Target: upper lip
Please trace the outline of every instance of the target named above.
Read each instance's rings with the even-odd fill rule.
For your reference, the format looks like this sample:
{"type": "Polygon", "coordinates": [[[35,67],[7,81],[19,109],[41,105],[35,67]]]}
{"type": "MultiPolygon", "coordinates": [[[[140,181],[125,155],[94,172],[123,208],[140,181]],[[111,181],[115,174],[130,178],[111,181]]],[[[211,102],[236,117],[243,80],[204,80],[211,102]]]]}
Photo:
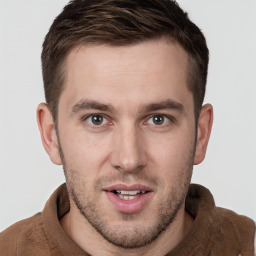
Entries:
{"type": "Polygon", "coordinates": [[[114,184],[116,185],[112,185],[103,189],[103,191],[105,191],[109,192],[117,190],[132,191],[138,190],[141,191],[145,191],[149,192],[153,191],[152,187],[146,186],[147,185],[137,184],[130,185],[124,184],[114,184]]]}

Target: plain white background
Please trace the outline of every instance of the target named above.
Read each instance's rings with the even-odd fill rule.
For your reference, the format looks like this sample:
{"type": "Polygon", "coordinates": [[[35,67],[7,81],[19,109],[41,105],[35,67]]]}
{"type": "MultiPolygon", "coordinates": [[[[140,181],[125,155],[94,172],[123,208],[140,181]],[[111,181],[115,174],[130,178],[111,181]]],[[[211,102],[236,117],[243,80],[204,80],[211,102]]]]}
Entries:
{"type": "MultiPolygon", "coordinates": [[[[218,0],[214,1],[198,0],[180,0],[180,4],[189,14],[191,18],[205,33],[210,51],[210,60],[208,86],[205,102],[213,103],[215,114],[214,125],[206,159],[201,165],[194,168],[193,182],[202,184],[210,189],[214,196],[217,205],[234,210],[238,213],[246,215],[256,220],[256,190],[255,185],[256,177],[255,170],[256,148],[256,63],[256,0],[218,0]]],[[[64,182],[62,167],[56,166],[51,163],[41,144],[36,121],[36,106],[44,100],[40,58],[42,42],[53,20],[68,1],[64,0],[20,0],[6,1],[1,0],[0,6],[0,156],[0,232],[16,221],[30,216],[42,210],[47,199],[57,186],[64,182]]]]}

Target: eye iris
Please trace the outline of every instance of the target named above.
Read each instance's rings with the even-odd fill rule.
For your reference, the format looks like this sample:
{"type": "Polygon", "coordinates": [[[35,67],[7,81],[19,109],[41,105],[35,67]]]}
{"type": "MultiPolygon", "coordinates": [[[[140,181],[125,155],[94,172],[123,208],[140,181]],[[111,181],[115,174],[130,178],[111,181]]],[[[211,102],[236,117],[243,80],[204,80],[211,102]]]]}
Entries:
{"type": "Polygon", "coordinates": [[[100,115],[95,115],[91,117],[92,121],[93,124],[98,125],[102,124],[103,120],[103,117],[100,115]]]}
{"type": "Polygon", "coordinates": [[[153,120],[154,124],[159,125],[163,124],[164,122],[164,116],[161,115],[157,115],[153,117],[153,120]]]}

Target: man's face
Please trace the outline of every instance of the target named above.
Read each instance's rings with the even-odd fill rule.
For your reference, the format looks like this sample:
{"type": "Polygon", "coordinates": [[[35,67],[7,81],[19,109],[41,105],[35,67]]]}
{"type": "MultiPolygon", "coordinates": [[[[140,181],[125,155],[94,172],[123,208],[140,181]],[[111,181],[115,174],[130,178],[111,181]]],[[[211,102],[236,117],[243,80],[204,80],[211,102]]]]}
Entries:
{"type": "Polygon", "coordinates": [[[98,232],[110,242],[121,247],[132,248],[142,246],[149,243],[165,230],[184,206],[184,201],[191,178],[195,145],[195,129],[194,110],[192,93],[188,90],[187,79],[187,69],[188,57],[185,51],[176,43],[160,40],[123,47],[97,46],[85,46],[72,50],[67,59],[65,88],[59,100],[58,131],[60,147],[67,180],[67,185],[71,200],[71,212],[78,209],[84,217],[85,223],[89,222],[98,232]]]}

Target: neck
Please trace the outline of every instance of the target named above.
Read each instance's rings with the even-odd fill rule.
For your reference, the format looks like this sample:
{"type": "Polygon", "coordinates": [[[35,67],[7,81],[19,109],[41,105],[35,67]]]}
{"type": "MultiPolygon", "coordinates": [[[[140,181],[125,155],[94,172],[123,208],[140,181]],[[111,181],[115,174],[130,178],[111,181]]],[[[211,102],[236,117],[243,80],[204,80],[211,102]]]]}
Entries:
{"type": "Polygon", "coordinates": [[[60,222],[62,227],[72,240],[78,244],[85,252],[91,255],[98,256],[110,256],[117,255],[115,256],[124,255],[134,256],[141,255],[147,256],[156,255],[165,255],[178,245],[179,243],[189,231],[193,224],[193,219],[185,210],[184,203],[179,211],[173,223],[154,241],[148,245],[140,248],[130,249],[124,249],[113,245],[103,238],[87,221],[80,213],[72,201],[71,202],[70,207],[70,211],[62,218],[60,222]]]}

